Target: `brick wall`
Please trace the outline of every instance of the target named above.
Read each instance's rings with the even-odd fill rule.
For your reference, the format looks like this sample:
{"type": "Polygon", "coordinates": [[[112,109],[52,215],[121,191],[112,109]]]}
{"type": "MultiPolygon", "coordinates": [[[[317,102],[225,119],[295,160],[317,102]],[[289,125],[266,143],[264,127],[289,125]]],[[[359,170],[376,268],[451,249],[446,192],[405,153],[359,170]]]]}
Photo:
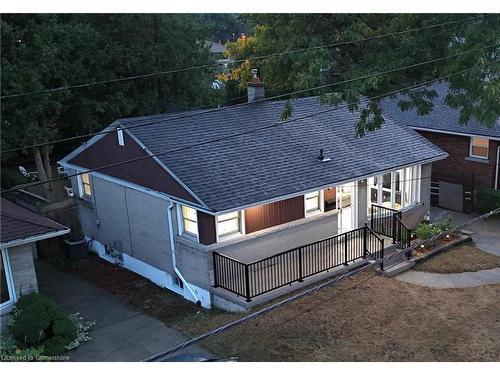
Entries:
{"type": "MultiPolygon", "coordinates": [[[[494,183],[496,170],[496,156],[497,148],[500,144],[499,141],[490,140],[489,145],[489,160],[469,160],[469,151],[470,137],[455,135],[423,131],[418,132],[450,155],[448,158],[440,161],[434,162],[432,169],[432,181],[436,182],[441,181],[463,185],[464,195],[468,190],[473,198],[474,191],[481,187],[494,187],[494,183]]],[[[473,208],[473,201],[464,199],[464,211],[471,211],[473,208]]]]}

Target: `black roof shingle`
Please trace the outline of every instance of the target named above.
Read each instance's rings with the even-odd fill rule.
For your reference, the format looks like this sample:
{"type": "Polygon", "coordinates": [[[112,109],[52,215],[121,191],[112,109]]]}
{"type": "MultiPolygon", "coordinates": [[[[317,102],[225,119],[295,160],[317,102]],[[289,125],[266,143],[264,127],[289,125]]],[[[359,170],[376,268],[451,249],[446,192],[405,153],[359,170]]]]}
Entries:
{"type": "Polygon", "coordinates": [[[497,118],[496,124],[492,127],[488,127],[482,124],[473,117],[467,124],[459,124],[460,110],[449,107],[444,101],[449,91],[449,87],[447,83],[439,83],[428,86],[428,89],[435,90],[438,95],[433,101],[434,107],[432,111],[426,115],[420,116],[415,109],[405,111],[401,111],[398,106],[400,100],[407,97],[404,95],[399,95],[394,98],[384,100],[382,107],[385,112],[397,119],[399,123],[415,128],[427,129],[430,131],[440,131],[487,137],[500,138],[500,122],[497,118]]]}
{"type": "MultiPolygon", "coordinates": [[[[293,100],[293,118],[297,120],[266,129],[158,156],[160,160],[212,210],[218,212],[238,208],[351,180],[408,165],[412,165],[447,157],[446,153],[406,126],[398,119],[397,123],[389,114],[382,128],[359,138],[355,138],[355,126],[360,113],[352,112],[343,107],[336,109],[321,103],[315,96],[293,100]],[[320,148],[331,161],[321,163],[318,158],[320,148]]],[[[240,133],[279,122],[286,101],[266,101],[198,115],[181,119],[175,119],[179,113],[120,119],[118,123],[125,127],[155,120],[152,125],[133,128],[128,130],[150,151],[155,154],[181,147],[240,133]]]]}
{"type": "Polygon", "coordinates": [[[0,242],[2,245],[6,245],[10,242],[27,238],[60,231],[66,231],[68,228],[43,216],[11,202],[1,197],[1,203],[0,207],[1,215],[1,223],[0,242]]]}

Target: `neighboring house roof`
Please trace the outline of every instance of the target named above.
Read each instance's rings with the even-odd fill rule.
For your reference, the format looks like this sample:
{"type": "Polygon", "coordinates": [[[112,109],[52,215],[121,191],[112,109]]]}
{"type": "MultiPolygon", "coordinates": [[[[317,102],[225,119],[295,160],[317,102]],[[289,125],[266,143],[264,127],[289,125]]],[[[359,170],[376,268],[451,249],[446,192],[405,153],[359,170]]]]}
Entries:
{"type": "MultiPolygon", "coordinates": [[[[398,168],[445,158],[447,154],[419,134],[387,116],[385,124],[379,130],[371,132],[360,138],[355,138],[355,126],[360,113],[353,113],[342,107],[335,110],[314,97],[293,100],[293,117],[311,116],[274,127],[158,156],[159,160],[214,212],[226,211],[302,193],[398,168]],[[332,159],[328,162],[319,162],[318,157],[320,149],[324,149],[325,156],[332,159]],[[321,114],[316,113],[329,110],[321,114]]],[[[122,119],[116,122],[124,128],[146,122],[155,122],[151,125],[127,129],[150,152],[156,154],[181,147],[219,138],[279,122],[286,101],[254,102],[249,105],[230,107],[224,110],[207,113],[200,112],[195,116],[179,119],[177,114],[168,114],[122,119]]]]}
{"type": "Polygon", "coordinates": [[[45,238],[53,237],[65,234],[69,232],[68,228],[60,224],[45,217],[9,201],[1,197],[1,204],[0,208],[1,214],[0,246],[6,246],[13,245],[17,242],[21,241],[25,242],[35,241],[45,238]]]}
{"type": "Polygon", "coordinates": [[[492,127],[488,127],[482,124],[474,118],[471,118],[468,123],[464,125],[459,123],[460,110],[449,107],[445,102],[445,98],[449,91],[449,87],[447,83],[440,83],[429,86],[428,89],[434,89],[439,96],[433,100],[434,106],[433,110],[428,114],[423,116],[419,116],[415,108],[408,111],[401,111],[398,106],[400,100],[406,98],[406,95],[400,95],[394,98],[384,100],[382,107],[385,112],[398,119],[399,122],[413,128],[424,129],[431,131],[457,133],[467,135],[474,135],[486,137],[500,138],[500,122],[497,118],[496,124],[492,127]]]}
{"type": "Polygon", "coordinates": [[[205,44],[209,49],[210,47],[210,52],[216,54],[223,54],[226,50],[225,45],[217,42],[207,41],[206,40],[205,44]]]}

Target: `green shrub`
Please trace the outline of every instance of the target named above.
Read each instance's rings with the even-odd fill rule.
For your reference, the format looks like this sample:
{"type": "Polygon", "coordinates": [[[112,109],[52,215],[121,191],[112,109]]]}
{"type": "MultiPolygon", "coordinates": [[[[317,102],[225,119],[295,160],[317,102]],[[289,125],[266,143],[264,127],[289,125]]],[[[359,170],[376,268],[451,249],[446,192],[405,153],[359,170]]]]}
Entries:
{"type": "Polygon", "coordinates": [[[21,347],[24,348],[43,346],[45,355],[58,355],[62,354],[67,350],[64,348],[77,338],[77,326],[73,320],[55,304],[53,300],[38,293],[32,293],[20,298],[13,315],[13,323],[10,329],[11,333],[21,347]]]}
{"type": "MultiPolygon", "coordinates": [[[[475,201],[476,203],[475,207],[476,211],[482,214],[493,210],[500,207],[500,190],[496,190],[492,188],[481,188],[476,191],[476,197],[475,201]]],[[[498,217],[499,215],[495,215],[498,217]]]]}
{"type": "Polygon", "coordinates": [[[429,239],[436,234],[436,229],[432,224],[424,223],[420,223],[414,230],[415,235],[421,240],[425,241],[429,239]]]}
{"type": "Polygon", "coordinates": [[[440,222],[434,224],[434,226],[436,229],[436,234],[450,230],[454,226],[452,221],[450,217],[448,217],[448,218],[440,222]]]}

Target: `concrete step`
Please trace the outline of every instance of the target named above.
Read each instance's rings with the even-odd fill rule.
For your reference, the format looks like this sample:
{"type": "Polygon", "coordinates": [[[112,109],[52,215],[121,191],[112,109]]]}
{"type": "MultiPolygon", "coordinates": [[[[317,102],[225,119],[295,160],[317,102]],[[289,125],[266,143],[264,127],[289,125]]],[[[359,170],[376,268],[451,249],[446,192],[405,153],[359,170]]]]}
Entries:
{"type": "Polygon", "coordinates": [[[413,267],[415,263],[415,260],[411,259],[412,260],[405,259],[403,260],[399,260],[399,262],[395,262],[388,266],[384,266],[384,270],[382,274],[387,277],[392,277],[405,271],[413,267]]]}

